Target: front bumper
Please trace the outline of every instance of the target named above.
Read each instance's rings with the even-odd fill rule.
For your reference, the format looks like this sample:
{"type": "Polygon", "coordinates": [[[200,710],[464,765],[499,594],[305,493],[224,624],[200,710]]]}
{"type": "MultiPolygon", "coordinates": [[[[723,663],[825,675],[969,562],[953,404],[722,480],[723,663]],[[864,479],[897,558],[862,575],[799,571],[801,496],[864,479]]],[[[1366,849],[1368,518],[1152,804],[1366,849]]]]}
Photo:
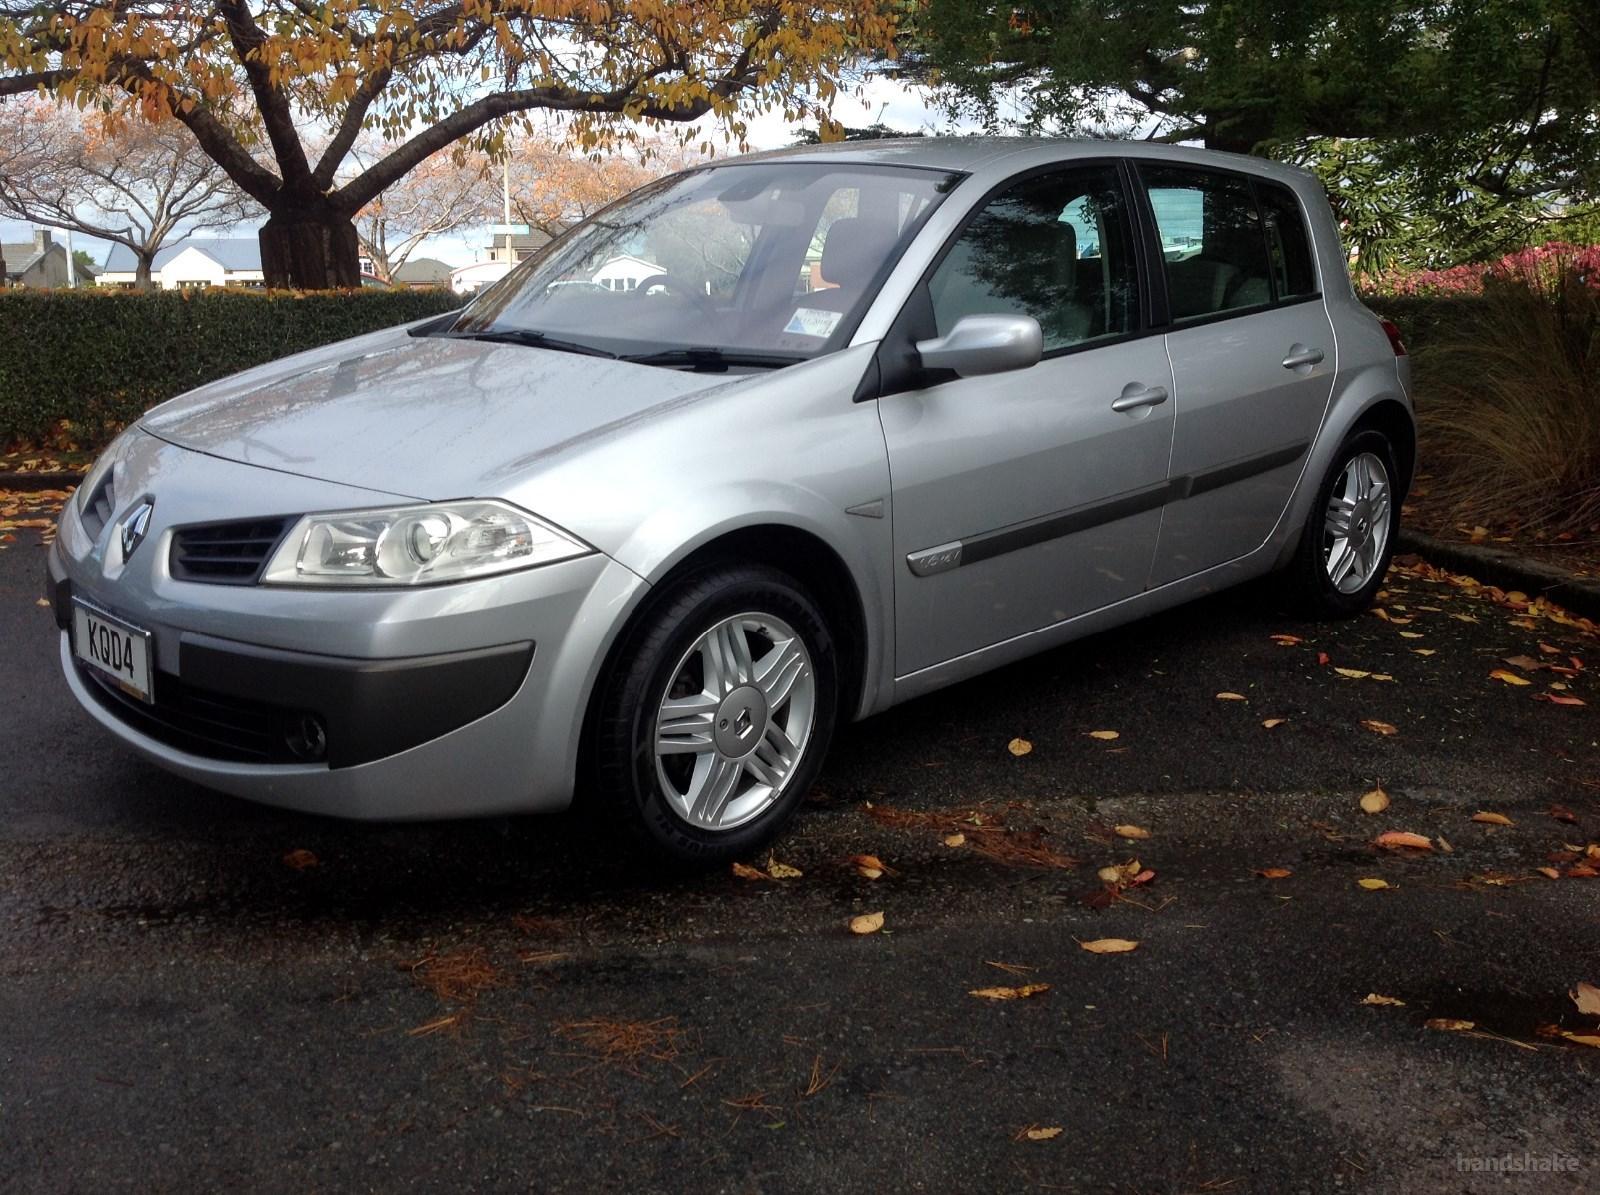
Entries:
{"type": "MultiPolygon", "coordinates": [[[[614,635],[647,587],[635,574],[601,554],[477,581],[413,589],[330,592],[273,587],[206,584],[175,579],[167,565],[171,529],[224,506],[261,510],[260,469],[200,458],[209,463],[203,503],[190,501],[176,483],[160,487],[149,546],[123,562],[112,543],[120,511],[93,542],[70,508],[48,557],[49,593],[61,631],[60,662],[69,687],[90,715],[140,755],[197,783],[247,799],[341,817],[393,820],[457,817],[559,809],[570,803],[586,702],[614,635]],[[73,659],[69,630],[73,595],[152,633],[155,705],[147,706],[103,686],[73,659]],[[309,715],[326,735],[321,757],[296,758],[307,741],[293,733],[309,715]]],[[[360,492],[275,473],[270,488],[285,510],[349,507],[360,492]]],[[[194,466],[197,455],[163,445],[161,455],[182,453],[162,480],[194,466]]]]}

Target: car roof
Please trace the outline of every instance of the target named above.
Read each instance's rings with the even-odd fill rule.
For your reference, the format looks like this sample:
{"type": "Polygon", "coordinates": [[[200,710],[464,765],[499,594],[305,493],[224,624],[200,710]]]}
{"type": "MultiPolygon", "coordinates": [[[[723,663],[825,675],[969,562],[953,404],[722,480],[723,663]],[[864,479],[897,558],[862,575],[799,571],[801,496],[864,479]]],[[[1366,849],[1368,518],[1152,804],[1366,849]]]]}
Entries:
{"type": "Polygon", "coordinates": [[[976,173],[1005,159],[1016,159],[1006,164],[1018,170],[1055,161],[1111,157],[1128,157],[1215,166],[1279,178],[1286,182],[1301,182],[1312,177],[1308,172],[1260,157],[1138,140],[1007,136],[931,136],[835,142],[764,151],[711,162],[706,165],[792,160],[827,161],[851,164],[896,165],[976,173]]]}

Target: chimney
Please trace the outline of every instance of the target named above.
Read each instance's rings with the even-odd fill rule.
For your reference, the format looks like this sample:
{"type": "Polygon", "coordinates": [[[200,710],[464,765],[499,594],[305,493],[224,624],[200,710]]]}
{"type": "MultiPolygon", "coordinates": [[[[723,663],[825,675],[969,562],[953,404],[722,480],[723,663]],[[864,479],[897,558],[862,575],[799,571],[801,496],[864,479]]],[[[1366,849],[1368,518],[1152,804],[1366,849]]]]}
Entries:
{"type": "Polygon", "coordinates": [[[52,236],[50,231],[46,229],[35,229],[33,238],[34,248],[36,252],[42,252],[52,245],[52,236]]]}

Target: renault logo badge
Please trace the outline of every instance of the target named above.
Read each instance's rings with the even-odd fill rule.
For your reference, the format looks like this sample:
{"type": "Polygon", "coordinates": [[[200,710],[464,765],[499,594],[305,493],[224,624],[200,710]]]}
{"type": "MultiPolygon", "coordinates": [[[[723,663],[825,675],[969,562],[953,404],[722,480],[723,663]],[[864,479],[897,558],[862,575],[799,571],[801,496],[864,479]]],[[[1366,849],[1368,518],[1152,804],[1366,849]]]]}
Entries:
{"type": "Polygon", "coordinates": [[[153,511],[153,502],[146,500],[136,506],[121,525],[121,539],[122,553],[124,560],[130,557],[145,538],[153,511]]]}

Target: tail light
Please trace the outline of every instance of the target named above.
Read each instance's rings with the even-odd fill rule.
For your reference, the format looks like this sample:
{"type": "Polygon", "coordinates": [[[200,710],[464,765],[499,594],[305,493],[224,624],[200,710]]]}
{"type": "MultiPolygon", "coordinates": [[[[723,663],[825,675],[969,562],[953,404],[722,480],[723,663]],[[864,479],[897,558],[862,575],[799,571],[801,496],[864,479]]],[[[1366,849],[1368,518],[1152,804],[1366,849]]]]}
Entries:
{"type": "Polygon", "coordinates": [[[1407,355],[1407,350],[1403,342],[1399,327],[1393,322],[1383,318],[1380,322],[1396,357],[1403,357],[1407,355]]]}

